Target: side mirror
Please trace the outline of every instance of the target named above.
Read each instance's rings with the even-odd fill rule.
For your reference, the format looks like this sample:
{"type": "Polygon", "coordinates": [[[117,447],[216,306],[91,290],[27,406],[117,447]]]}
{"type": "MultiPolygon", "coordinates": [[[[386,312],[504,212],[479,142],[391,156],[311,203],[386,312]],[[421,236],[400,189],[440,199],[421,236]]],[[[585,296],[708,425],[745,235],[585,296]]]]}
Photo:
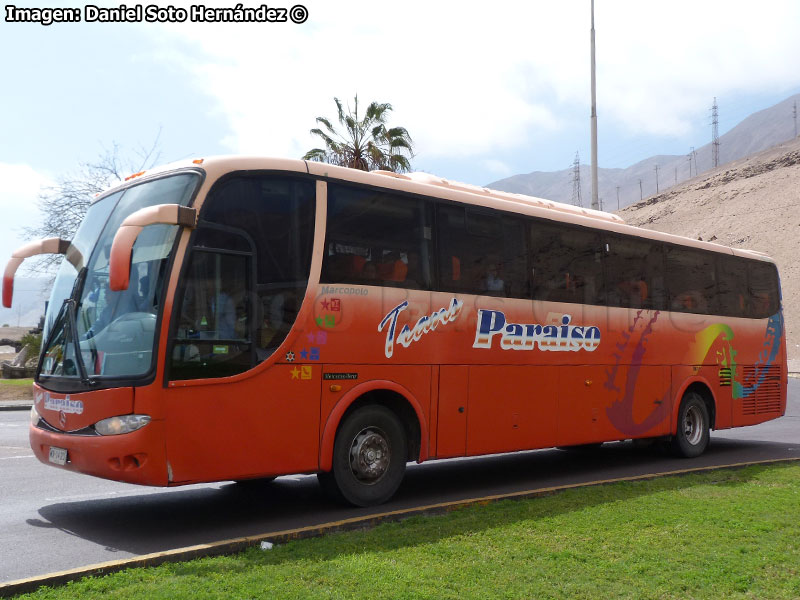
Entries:
{"type": "Polygon", "coordinates": [[[197,223],[197,210],[175,204],[163,204],[144,208],[132,213],[123,221],[112,242],[109,261],[109,286],[112,291],[123,291],[127,289],[130,280],[131,260],[133,246],[138,236],[144,227],[157,224],[177,225],[182,227],[195,228],[197,223]]]}
{"type": "Polygon", "coordinates": [[[8,308],[12,306],[14,279],[16,271],[25,258],[45,254],[60,254],[65,255],[68,261],[79,271],[83,266],[83,258],[79,250],[71,244],[71,241],[58,238],[48,238],[28,243],[14,251],[11,258],[8,262],[4,273],[3,282],[2,302],[4,307],[8,308]]]}

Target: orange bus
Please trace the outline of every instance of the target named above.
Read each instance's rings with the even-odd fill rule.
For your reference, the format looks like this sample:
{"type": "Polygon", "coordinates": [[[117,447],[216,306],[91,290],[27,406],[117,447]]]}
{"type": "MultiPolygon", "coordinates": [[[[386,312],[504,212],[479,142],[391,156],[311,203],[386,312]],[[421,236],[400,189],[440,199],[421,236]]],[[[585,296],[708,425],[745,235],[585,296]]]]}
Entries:
{"type": "Polygon", "coordinates": [[[48,252],[65,254],[50,299],[34,392],[30,442],[41,462],[109,479],[160,486],[314,473],[328,492],[358,506],[384,502],[398,490],[408,462],[633,439],[656,439],[686,458],[701,454],[709,443],[709,430],[756,424],[785,414],[787,375],[778,269],[766,255],[627,226],[617,216],[534,198],[450,182],[425,174],[370,173],[300,160],[223,157],[197,160],[139,173],[95,199],[73,239],[33,242],[15,252],[4,275],[3,302],[11,305],[15,270],[25,257],[48,252]]]}

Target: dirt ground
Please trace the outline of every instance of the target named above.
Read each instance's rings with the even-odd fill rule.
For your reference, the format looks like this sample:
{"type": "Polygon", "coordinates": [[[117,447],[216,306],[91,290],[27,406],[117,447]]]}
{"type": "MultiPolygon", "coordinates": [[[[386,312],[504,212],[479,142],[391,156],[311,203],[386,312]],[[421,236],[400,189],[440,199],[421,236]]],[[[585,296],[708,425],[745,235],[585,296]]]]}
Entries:
{"type": "Polygon", "coordinates": [[[800,255],[800,138],[744,159],[729,163],[618,212],[628,224],[718,243],[728,246],[765,252],[777,262],[781,278],[788,356],[790,360],[800,360],[800,264],[797,259],[800,255]]]}
{"type": "Polygon", "coordinates": [[[11,401],[26,400],[30,401],[33,399],[32,386],[28,385],[21,386],[17,385],[9,385],[4,383],[0,383],[0,403],[7,401],[11,401]]]}

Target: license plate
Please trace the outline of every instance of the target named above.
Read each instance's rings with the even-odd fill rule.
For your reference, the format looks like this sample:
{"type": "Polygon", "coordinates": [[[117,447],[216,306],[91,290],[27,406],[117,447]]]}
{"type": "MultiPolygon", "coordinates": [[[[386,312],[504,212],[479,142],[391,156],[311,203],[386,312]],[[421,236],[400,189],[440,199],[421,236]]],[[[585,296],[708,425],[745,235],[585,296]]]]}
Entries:
{"type": "Polygon", "coordinates": [[[68,458],[68,452],[66,449],[54,447],[50,447],[49,454],[49,461],[55,464],[65,466],[68,458]]]}

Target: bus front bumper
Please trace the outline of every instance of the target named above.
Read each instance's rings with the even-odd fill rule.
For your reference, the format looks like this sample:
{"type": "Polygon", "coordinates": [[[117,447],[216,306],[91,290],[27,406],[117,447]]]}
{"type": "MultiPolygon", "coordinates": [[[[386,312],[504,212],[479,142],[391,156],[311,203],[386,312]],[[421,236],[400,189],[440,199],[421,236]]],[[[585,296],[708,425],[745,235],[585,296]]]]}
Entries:
{"type": "Polygon", "coordinates": [[[143,485],[168,486],[163,422],[153,421],[141,429],[127,434],[103,436],[99,435],[80,435],[49,431],[31,423],[29,433],[30,445],[35,455],[42,463],[68,470],[107,479],[143,485]]]}

